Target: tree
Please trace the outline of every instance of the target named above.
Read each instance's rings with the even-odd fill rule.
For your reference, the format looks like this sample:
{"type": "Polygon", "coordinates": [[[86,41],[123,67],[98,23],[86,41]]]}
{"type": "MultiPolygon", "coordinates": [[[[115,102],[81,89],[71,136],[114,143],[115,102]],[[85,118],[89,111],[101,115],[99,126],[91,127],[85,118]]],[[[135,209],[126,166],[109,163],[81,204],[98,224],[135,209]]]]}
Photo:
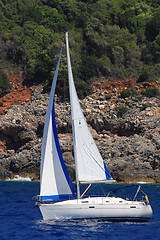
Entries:
{"type": "Polygon", "coordinates": [[[155,41],[151,42],[150,42],[145,46],[147,47],[143,49],[142,52],[141,58],[143,62],[149,64],[154,64],[152,63],[156,64],[160,62],[160,34],[156,37],[155,41]]]}
{"type": "Polygon", "coordinates": [[[46,27],[46,28],[50,28],[54,31],[58,32],[59,28],[60,29],[65,31],[66,27],[65,20],[64,20],[62,15],[60,14],[59,13],[57,9],[56,8],[52,8],[48,6],[43,6],[41,9],[42,18],[41,19],[40,24],[46,27]]]}
{"type": "Polygon", "coordinates": [[[147,22],[146,27],[146,36],[148,41],[154,41],[159,33],[160,31],[160,17],[159,19],[160,11],[160,6],[153,15],[147,22]]]}
{"type": "Polygon", "coordinates": [[[6,73],[1,69],[0,70],[0,88],[3,90],[7,90],[11,88],[11,85],[8,77],[6,73]]]}

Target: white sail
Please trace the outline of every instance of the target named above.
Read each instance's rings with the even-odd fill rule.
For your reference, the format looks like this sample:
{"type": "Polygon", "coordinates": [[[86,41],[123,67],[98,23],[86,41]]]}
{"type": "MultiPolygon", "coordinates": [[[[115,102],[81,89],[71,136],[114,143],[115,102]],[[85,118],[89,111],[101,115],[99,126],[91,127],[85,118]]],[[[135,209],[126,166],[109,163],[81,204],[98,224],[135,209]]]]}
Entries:
{"type": "Polygon", "coordinates": [[[77,174],[76,176],[78,181],[81,183],[89,183],[105,181],[111,179],[111,176],[108,171],[104,163],[101,155],[95,143],[88,127],[84,116],[79,102],[75,87],[71,66],[70,56],[69,52],[68,33],[66,33],[66,43],[67,53],[68,73],[69,81],[70,99],[71,103],[72,125],[73,134],[74,148],[74,154],[77,174]]]}
{"type": "Polygon", "coordinates": [[[65,198],[70,196],[74,193],[74,189],[70,178],[65,165],[60,148],[57,133],[55,120],[54,105],[54,97],[57,77],[58,75],[58,70],[61,56],[62,48],[61,49],[61,50],[58,61],[55,74],[53,80],[48,106],[46,117],[46,119],[44,129],[42,146],[41,155],[41,161],[40,184],[40,193],[41,199],[56,199],[65,198]]]}

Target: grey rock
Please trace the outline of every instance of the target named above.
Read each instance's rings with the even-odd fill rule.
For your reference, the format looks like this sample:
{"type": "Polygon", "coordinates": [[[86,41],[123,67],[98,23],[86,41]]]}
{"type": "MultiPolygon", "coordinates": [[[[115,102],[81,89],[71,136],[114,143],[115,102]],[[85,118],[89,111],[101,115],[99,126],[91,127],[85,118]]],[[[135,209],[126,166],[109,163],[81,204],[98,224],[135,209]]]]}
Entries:
{"type": "MultiPolygon", "coordinates": [[[[112,98],[110,102],[104,99],[105,94],[96,91],[90,96],[88,96],[80,102],[84,107],[84,111],[89,127],[104,160],[112,176],[119,181],[123,181],[149,178],[159,182],[160,172],[160,116],[159,112],[160,100],[157,98],[145,98],[139,101],[134,97],[126,99],[112,98]],[[120,117],[115,109],[115,105],[121,105],[128,108],[128,112],[120,117]],[[145,103],[151,106],[142,111],[141,108],[145,103]]],[[[8,110],[5,111],[5,115],[1,116],[0,127],[0,146],[6,145],[0,152],[0,178],[2,179],[14,177],[15,174],[32,176],[35,179],[39,179],[41,146],[43,131],[49,95],[46,93],[42,93],[42,87],[38,86],[31,89],[32,93],[31,103],[27,101],[20,105],[11,106],[8,110]]],[[[64,160],[72,178],[75,180],[72,134],[72,127],[70,113],[70,106],[69,102],[62,102],[56,96],[55,105],[57,131],[59,136],[59,140],[64,160]]]]}

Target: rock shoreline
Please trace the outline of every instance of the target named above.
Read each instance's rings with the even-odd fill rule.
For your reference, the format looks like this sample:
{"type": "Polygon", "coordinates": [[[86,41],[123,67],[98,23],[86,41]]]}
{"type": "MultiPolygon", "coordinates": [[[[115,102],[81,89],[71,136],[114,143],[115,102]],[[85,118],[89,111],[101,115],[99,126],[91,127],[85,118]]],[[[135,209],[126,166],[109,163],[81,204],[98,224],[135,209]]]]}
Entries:
{"type": "MultiPolygon", "coordinates": [[[[120,182],[152,182],[150,183],[160,182],[160,98],[145,98],[139,99],[134,96],[124,99],[113,96],[108,100],[106,100],[107,92],[101,92],[97,89],[93,94],[80,101],[92,134],[107,166],[113,178],[120,182]],[[126,113],[121,114],[116,106],[122,106],[127,109],[126,113]]],[[[1,117],[0,126],[0,179],[7,179],[12,178],[16,175],[24,177],[30,177],[34,180],[39,180],[40,156],[43,130],[49,95],[43,92],[43,87],[40,85],[35,87],[31,87],[31,101],[16,105],[10,106],[1,117]]],[[[59,139],[64,159],[72,179],[75,180],[73,151],[70,115],[70,106],[68,102],[61,102],[57,96],[55,103],[56,114],[57,130],[59,135],[59,139]]]]}

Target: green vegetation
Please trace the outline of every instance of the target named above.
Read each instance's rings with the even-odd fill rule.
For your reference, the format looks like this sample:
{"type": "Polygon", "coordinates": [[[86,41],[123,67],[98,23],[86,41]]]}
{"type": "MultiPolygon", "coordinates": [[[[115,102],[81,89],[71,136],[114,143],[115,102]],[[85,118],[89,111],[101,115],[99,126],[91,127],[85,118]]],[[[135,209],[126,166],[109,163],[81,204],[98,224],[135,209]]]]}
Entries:
{"type": "Polygon", "coordinates": [[[159,89],[155,87],[151,88],[147,88],[143,91],[141,91],[141,94],[144,96],[151,98],[151,97],[155,97],[159,95],[159,89]]]}
{"type": "Polygon", "coordinates": [[[7,90],[11,88],[11,85],[6,73],[2,70],[0,68],[0,88],[3,90],[7,90]]]}
{"type": "Polygon", "coordinates": [[[135,97],[138,101],[142,101],[143,97],[142,95],[138,95],[135,97]]]}
{"type": "Polygon", "coordinates": [[[148,80],[149,76],[148,71],[147,70],[143,70],[139,76],[138,81],[137,79],[137,83],[143,82],[147,80],[148,80]]]}
{"type": "Polygon", "coordinates": [[[116,107],[115,105],[115,110],[116,110],[118,115],[121,117],[128,111],[128,108],[124,106],[118,105],[116,107]]]}
{"type": "Polygon", "coordinates": [[[110,100],[112,98],[112,94],[106,94],[105,96],[105,100],[110,100]]]}
{"type": "MultiPolygon", "coordinates": [[[[119,79],[138,77],[140,82],[150,79],[154,80],[158,78],[160,74],[160,2],[157,0],[132,0],[128,1],[124,0],[58,0],[11,0],[0,0],[1,11],[0,12],[0,59],[12,62],[22,68],[28,81],[35,83],[41,82],[45,82],[45,90],[49,90],[52,80],[65,31],[69,31],[69,41],[72,64],[76,87],[78,91],[79,96],[83,98],[87,94],[91,92],[91,82],[94,77],[101,77],[119,79]]],[[[67,74],[66,57],[64,53],[60,67],[59,78],[57,89],[57,94],[67,97],[67,74]]]]}
{"type": "Polygon", "coordinates": [[[120,105],[116,105],[118,106],[115,106],[115,110],[116,110],[118,115],[121,117],[128,111],[128,108],[120,105]]]}
{"type": "Polygon", "coordinates": [[[131,96],[131,93],[129,89],[124,89],[120,92],[120,96],[118,97],[122,98],[125,98],[131,96]]]}
{"type": "Polygon", "coordinates": [[[80,103],[82,109],[85,110],[86,108],[86,106],[84,104],[80,103]]]}

